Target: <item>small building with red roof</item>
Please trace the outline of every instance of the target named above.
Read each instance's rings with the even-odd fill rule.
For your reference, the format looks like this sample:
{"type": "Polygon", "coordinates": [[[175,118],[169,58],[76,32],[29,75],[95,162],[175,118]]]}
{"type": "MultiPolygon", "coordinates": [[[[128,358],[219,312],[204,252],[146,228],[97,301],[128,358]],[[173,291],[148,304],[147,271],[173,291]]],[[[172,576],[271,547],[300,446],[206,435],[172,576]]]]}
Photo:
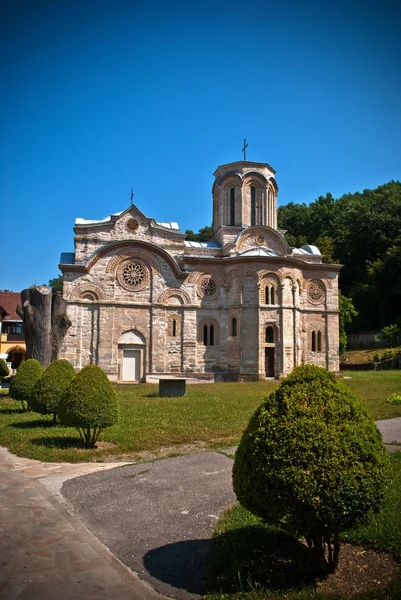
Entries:
{"type": "Polygon", "coordinates": [[[11,369],[15,370],[25,358],[26,352],[26,347],[23,328],[23,322],[16,310],[17,306],[21,301],[19,293],[6,290],[0,290],[0,358],[6,361],[11,369]]]}

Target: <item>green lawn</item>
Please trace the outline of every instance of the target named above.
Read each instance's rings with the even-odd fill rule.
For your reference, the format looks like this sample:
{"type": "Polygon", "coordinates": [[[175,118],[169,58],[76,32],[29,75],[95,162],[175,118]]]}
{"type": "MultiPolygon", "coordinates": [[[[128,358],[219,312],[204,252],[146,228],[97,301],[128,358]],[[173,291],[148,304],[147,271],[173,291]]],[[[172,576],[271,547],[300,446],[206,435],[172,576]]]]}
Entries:
{"type": "MultiPolygon", "coordinates": [[[[296,600],[345,600],[350,596],[338,595],[333,596],[316,589],[316,581],[309,562],[309,550],[296,539],[278,528],[264,523],[238,504],[226,510],[220,518],[215,528],[212,546],[209,557],[211,585],[216,591],[207,596],[208,600],[296,600]]],[[[401,561],[401,453],[395,453],[391,458],[393,473],[393,481],[387,501],[383,509],[369,524],[343,535],[341,540],[391,553],[401,561]]],[[[359,600],[399,600],[401,596],[401,575],[398,575],[386,590],[381,592],[361,593],[356,596],[359,600]]]]}
{"type": "MultiPolygon", "coordinates": [[[[17,455],[52,462],[70,462],[138,459],[144,451],[157,453],[161,448],[171,448],[171,452],[179,452],[182,445],[214,447],[227,447],[237,443],[251,415],[264,398],[277,386],[277,382],[256,382],[252,383],[229,383],[189,385],[186,398],[161,398],[157,396],[158,389],[156,385],[117,386],[121,407],[121,416],[118,424],[101,433],[99,449],[87,450],[80,448],[78,434],[74,429],[51,425],[52,417],[22,412],[20,403],[0,395],[0,444],[8,448],[17,455]]],[[[384,371],[380,372],[353,372],[345,382],[362,399],[373,419],[380,419],[401,416],[401,405],[386,405],[385,400],[391,393],[401,391],[401,371],[384,371]]]]}

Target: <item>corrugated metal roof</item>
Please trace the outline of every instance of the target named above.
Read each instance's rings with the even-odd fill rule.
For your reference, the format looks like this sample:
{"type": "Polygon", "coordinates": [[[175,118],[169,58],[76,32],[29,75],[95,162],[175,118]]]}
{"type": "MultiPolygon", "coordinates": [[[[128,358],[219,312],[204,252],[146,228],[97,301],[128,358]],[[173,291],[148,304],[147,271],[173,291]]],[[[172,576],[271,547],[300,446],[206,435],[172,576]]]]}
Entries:
{"type": "Polygon", "coordinates": [[[187,247],[200,248],[220,248],[219,244],[215,242],[202,242],[190,241],[186,240],[185,242],[185,246],[187,247]]]}

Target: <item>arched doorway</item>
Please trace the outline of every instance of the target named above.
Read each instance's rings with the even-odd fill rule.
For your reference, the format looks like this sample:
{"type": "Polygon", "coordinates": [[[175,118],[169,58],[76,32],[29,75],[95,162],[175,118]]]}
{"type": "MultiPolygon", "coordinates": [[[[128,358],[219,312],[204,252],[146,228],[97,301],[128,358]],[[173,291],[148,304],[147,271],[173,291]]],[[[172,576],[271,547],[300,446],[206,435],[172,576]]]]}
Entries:
{"type": "Polygon", "coordinates": [[[26,352],[24,348],[17,346],[8,350],[8,355],[6,361],[7,363],[11,363],[11,367],[13,370],[18,368],[22,361],[25,360],[26,352]]]}
{"type": "Polygon", "coordinates": [[[138,330],[130,330],[121,335],[118,342],[119,364],[119,380],[126,382],[136,382],[145,381],[146,377],[145,360],[146,341],[143,335],[138,330]]]}

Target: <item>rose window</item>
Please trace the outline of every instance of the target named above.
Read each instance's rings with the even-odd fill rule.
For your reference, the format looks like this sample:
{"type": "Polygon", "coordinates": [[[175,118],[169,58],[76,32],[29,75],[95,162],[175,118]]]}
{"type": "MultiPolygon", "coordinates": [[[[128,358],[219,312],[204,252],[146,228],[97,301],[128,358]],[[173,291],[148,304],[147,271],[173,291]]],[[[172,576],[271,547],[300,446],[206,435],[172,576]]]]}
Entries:
{"type": "Polygon", "coordinates": [[[215,282],[212,278],[208,280],[203,280],[201,283],[201,289],[202,293],[206,296],[212,296],[216,291],[217,287],[215,282]]]}
{"type": "Polygon", "coordinates": [[[128,220],[126,224],[127,229],[131,231],[135,231],[138,229],[139,225],[137,220],[131,218],[131,219],[128,220]]]}
{"type": "Polygon", "coordinates": [[[312,281],[309,286],[308,289],[308,296],[309,300],[313,303],[320,303],[323,301],[325,294],[324,289],[321,283],[317,281],[312,281]]]}
{"type": "Polygon", "coordinates": [[[119,283],[124,289],[132,291],[138,291],[144,289],[147,285],[149,281],[149,272],[145,265],[137,260],[134,261],[124,262],[117,271],[117,279],[119,283]]]}
{"type": "Polygon", "coordinates": [[[209,299],[213,299],[217,296],[219,292],[219,288],[218,283],[214,277],[203,277],[200,281],[198,285],[198,295],[203,298],[209,299]]]}

